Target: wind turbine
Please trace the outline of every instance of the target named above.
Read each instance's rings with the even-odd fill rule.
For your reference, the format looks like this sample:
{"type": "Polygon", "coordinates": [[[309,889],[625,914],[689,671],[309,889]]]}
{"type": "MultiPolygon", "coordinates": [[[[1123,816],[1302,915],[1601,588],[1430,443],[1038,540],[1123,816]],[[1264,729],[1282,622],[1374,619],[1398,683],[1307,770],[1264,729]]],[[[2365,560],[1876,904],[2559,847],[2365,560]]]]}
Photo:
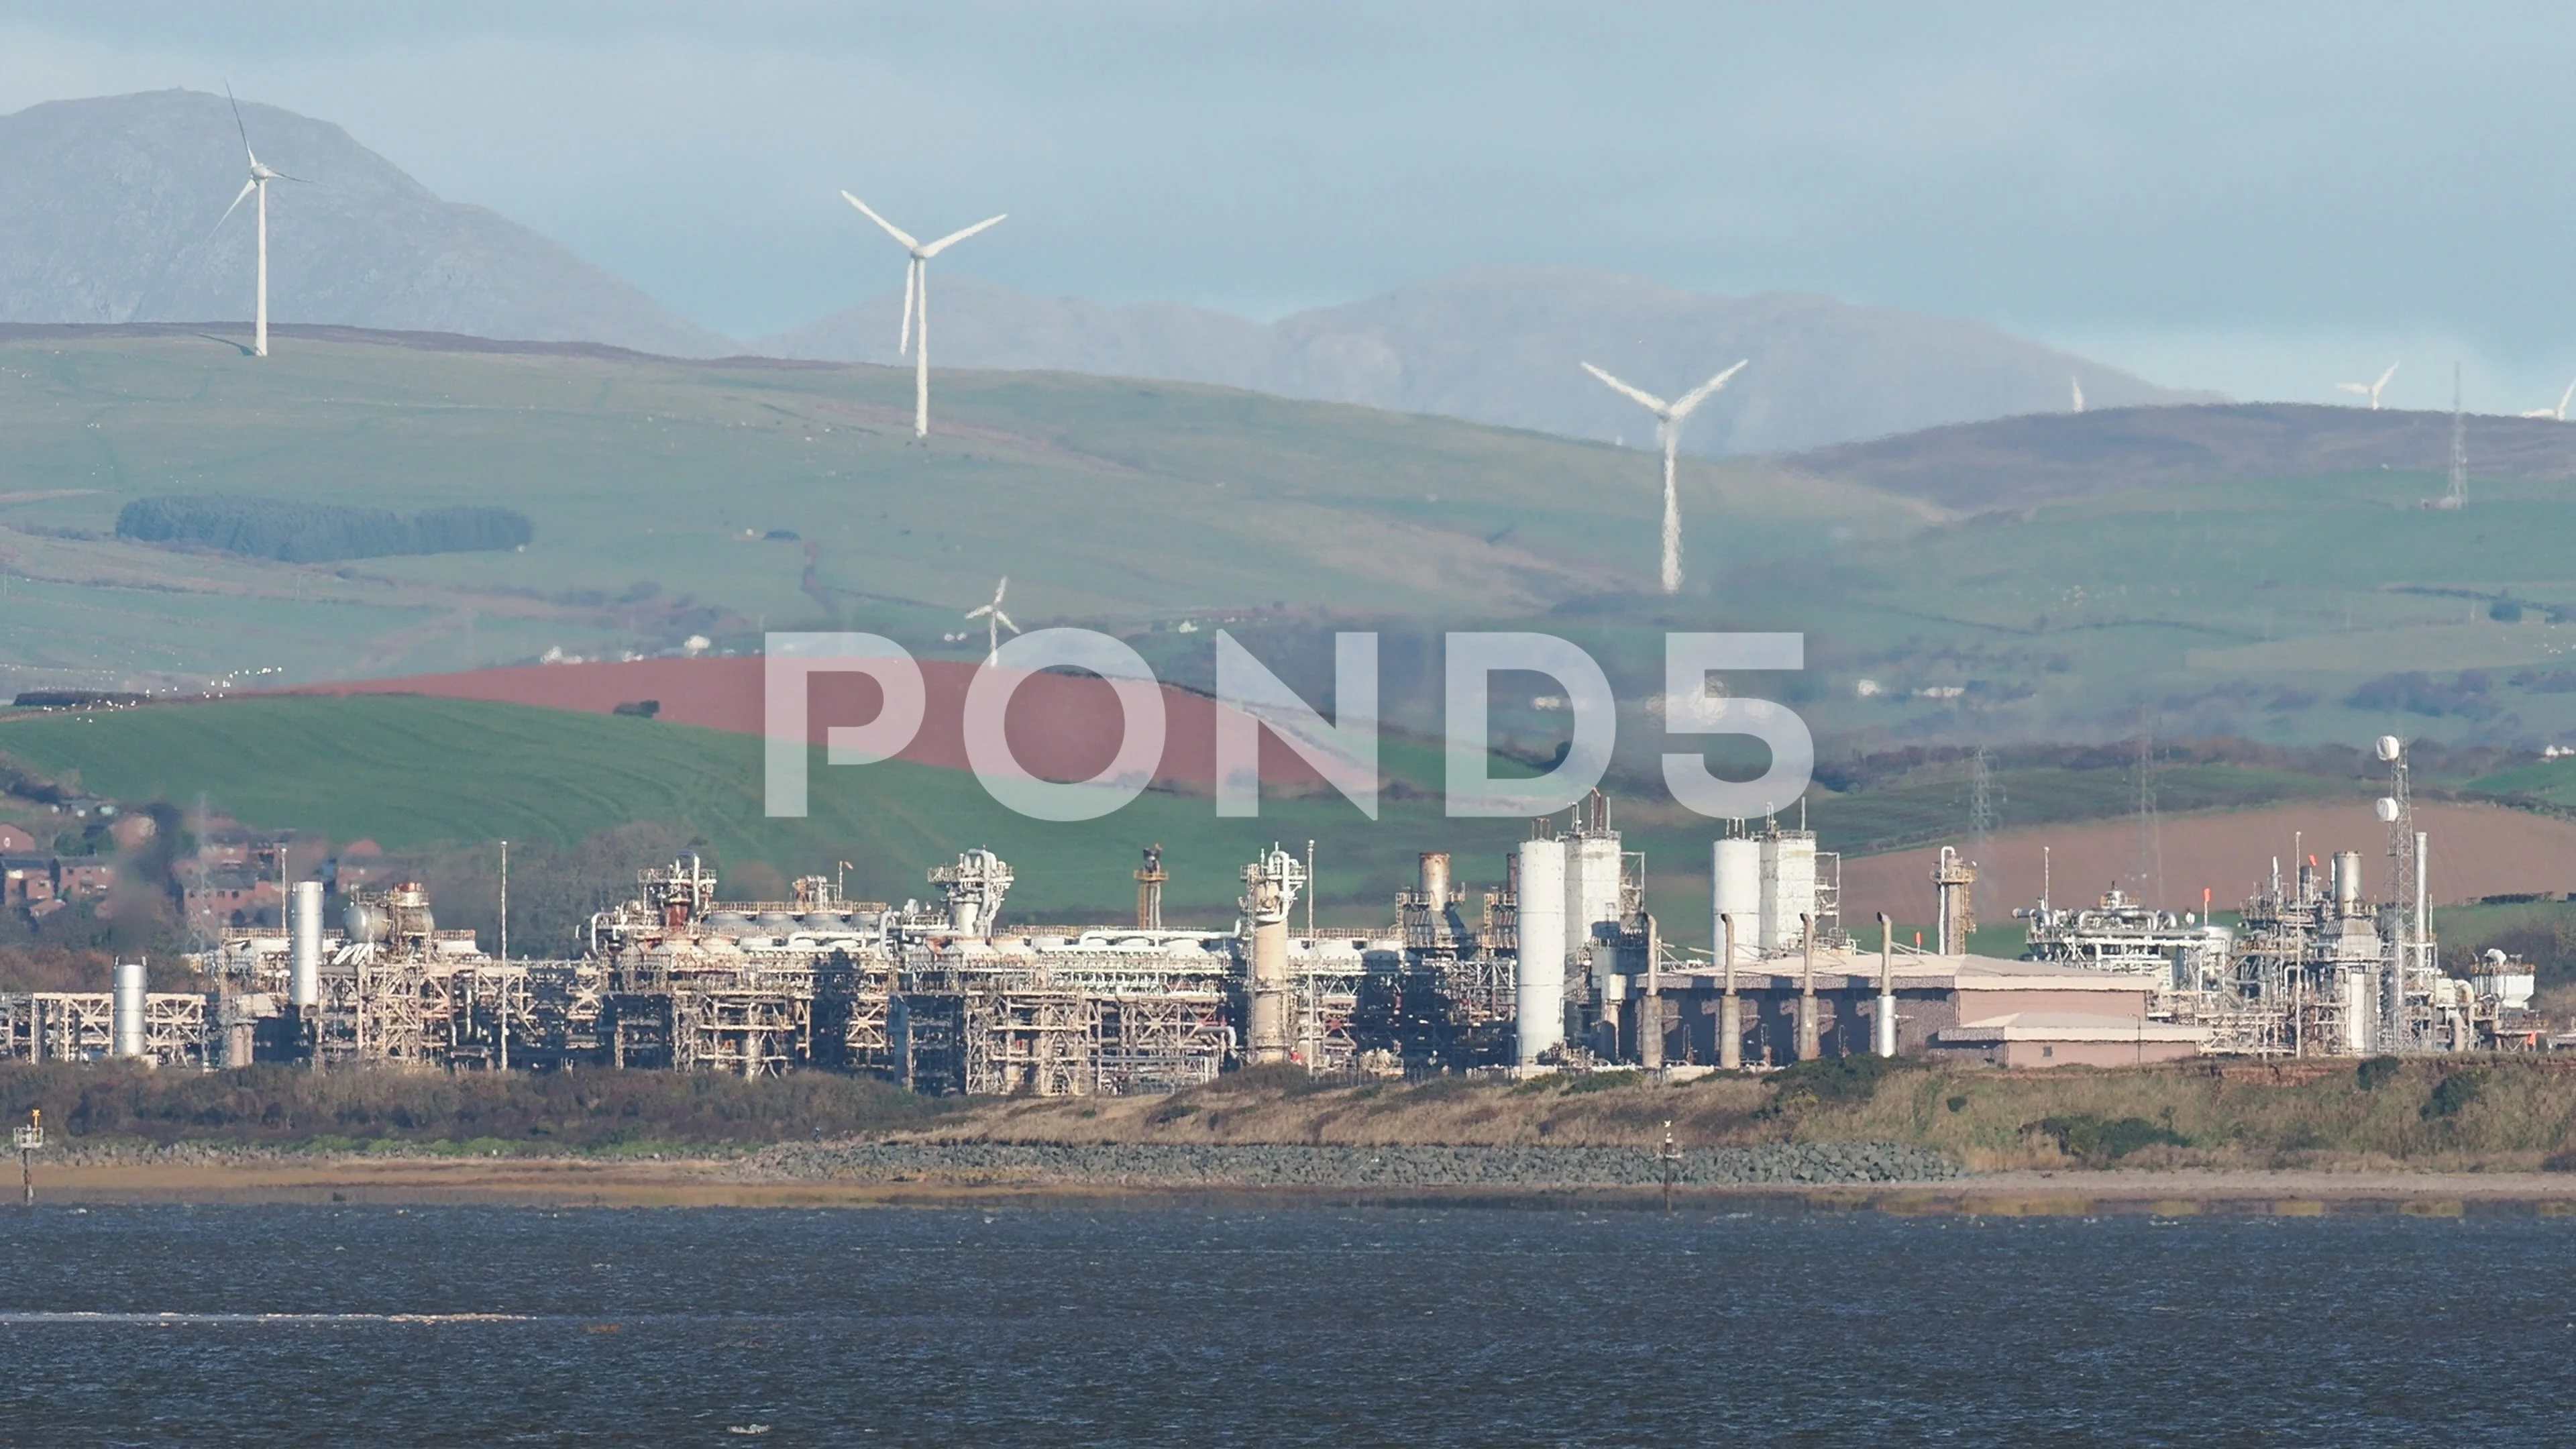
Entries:
{"type": "Polygon", "coordinates": [[[1663,508],[1660,577],[1662,593],[1677,594],[1681,580],[1680,537],[1676,482],[1677,448],[1683,424],[1694,409],[1721,388],[1749,362],[1749,358],[1733,365],[1670,404],[1625,382],[1587,361],[1580,366],[1606,385],[1651,410],[1657,419],[1657,435],[1663,451],[1663,508]]]}
{"type": "Polygon", "coordinates": [[[257,194],[256,288],[253,355],[260,357],[268,356],[268,278],[267,237],[268,233],[267,184],[273,180],[302,180],[274,170],[260,162],[250,145],[238,105],[227,85],[227,98],[232,107],[247,159],[249,178],[216,225],[218,230],[245,199],[257,194]]]}
{"type": "Polygon", "coordinates": [[[988,665],[998,653],[998,635],[1001,628],[1009,628],[1015,635],[1022,632],[1001,609],[1008,582],[1007,576],[1003,576],[998,583],[993,599],[987,604],[968,612],[964,617],[970,619],[984,616],[988,621],[988,665]]]}
{"type": "Polygon", "coordinates": [[[2521,418],[2566,421],[2567,410],[2572,401],[2576,401],[2576,381],[2572,381],[2555,408],[2528,411],[2520,414],[2521,418]]]}
{"type": "Polygon", "coordinates": [[[2070,373],[2070,384],[2072,395],[2072,413],[2081,414],[2086,410],[2085,396],[2078,377],[2070,373]]]}
{"type": "Polygon", "coordinates": [[[2381,405],[2381,394],[2398,369],[2400,364],[2393,362],[2377,381],[2369,384],[2353,383],[2339,383],[2335,385],[2340,390],[2369,398],[2370,410],[2379,410],[2381,405]]]}
{"type": "Polygon", "coordinates": [[[845,199],[907,249],[909,255],[899,356],[912,345],[917,318],[919,343],[916,359],[916,438],[926,438],[929,388],[929,365],[927,357],[927,292],[926,263],[945,249],[1005,219],[1006,214],[997,215],[924,245],[880,216],[849,191],[840,192],[845,199]]]}

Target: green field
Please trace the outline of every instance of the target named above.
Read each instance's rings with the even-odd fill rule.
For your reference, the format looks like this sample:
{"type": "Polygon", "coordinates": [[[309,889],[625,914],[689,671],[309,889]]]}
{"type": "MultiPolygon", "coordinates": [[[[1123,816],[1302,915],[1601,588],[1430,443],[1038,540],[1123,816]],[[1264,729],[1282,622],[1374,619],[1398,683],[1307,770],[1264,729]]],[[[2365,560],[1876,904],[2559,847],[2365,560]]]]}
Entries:
{"type": "MultiPolygon", "coordinates": [[[[0,754],[40,776],[132,803],[204,804],[254,827],[315,831],[342,845],[370,838],[392,853],[429,857],[508,841],[565,847],[621,826],[650,822],[702,842],[726,870],[756,864],[789,878],[852,862],[851,892],[888,901],[929,895],[922,872],[980,844],[1000,851],[1016,870],[1015,919],[1121,920],[1131,905],[1137,852],[1148,843],[1166,846],[1172,922],[1224,926],[1234,919],[1238,869],[1271,843],[1317,841],[1319,923],[1358,927],[1390,923],[1394,891],[1411,882],[1418,851],[1449,850],[1469,894],[1502,884],[1504,855],[1528,828],[1516,820],[1448,820],[1441,812],[1437,754],[1417,740],[1389,735],[1381,761],[1391,783],[1374,824],[1336,796],[1268,800],[1258,820],[1219,820],[1208,797],[1153,791],[1098,822],[1033,822],[997,806],[969,773],[896,761],[856,769],[812,765],[810,816],[775,820],[762,815],[760,741],[754,737],[614,716],[404,696],[252,698],[121,710],[0,715],[0,754]]],[[[1807,815],[1824,848],[1856,853],[1964,836],[1966,776],[1954,760],[1847,791],[1811,790],[1807,815]]],[[[1648,864],[1649,904],[1678,944],[1707,945],[1707,854],[1718,828],[1639,788],[1613,791],[1614,823],[1648,864]]],[[[2002,767],[1992,777],[2003,827],[2117,816],[2129,807],[2135,784],[2126,768],[2002,767]]],[[[2159,772],[2159,798],[2169,810],[2238,807],[2351,789],[2349,781],[2291,770],[2176,764],[2159,772]]]]}
{"type": "MultiPolygon", "coordinates": [[[[1007,573],[1017,621],[1107,627],[1133,638],[1171,679],[1205,684],[1210,624],[1228,623],[1314,687],[1325,634],[1339,626],[1388,630],[1386,712],[1406,729],[1437,731],[1436,636],[1447,627],[1537,628],[1575,638],[1602,658],[1629,705],[1623,762],[1649,774],[1661,732],[1646,714],[1666,629],[1790,628],[1807,636],[1808,671],[1734,686],[1792,700],[1832,748],[2159,735],[2358,742],[2380,732],[2523,744],[2576,734],[2576,611],[2576,500],[2559,484],[2474,479],[2467,511],[2423,511],[2441,479],[2393,471],[2096,496],[1964,519],[1855,484],[1793,475],[1760,460],[1684,463],[1688,585],[1677,599],[1653,597],[1655,467],[1641,452],[1457,422],[1188,386],[1045,374],[942,373],[930,443],[909,438],[909,379],[898,371],[423,348],[288,336],[265,362],[206,337],[0,337],[0,686],[150,687],[377,676],[671,646],[693,632],[748,649],[762,628],[842,623],[886,631],[927,656],[972,657],[961,615],[1007,573]],[[522,509],[537,526],[527,551],[295,566],[115,541],[113,519],[130,498],[196,490],[394,507],[482,504],[522,509]],[[2422,670],[2435,688],[2352,707],[2357,685],[2422,670]]],[[[1544,749],[1551,721],[1503,710],[1512,742],[1544,749]]]]}

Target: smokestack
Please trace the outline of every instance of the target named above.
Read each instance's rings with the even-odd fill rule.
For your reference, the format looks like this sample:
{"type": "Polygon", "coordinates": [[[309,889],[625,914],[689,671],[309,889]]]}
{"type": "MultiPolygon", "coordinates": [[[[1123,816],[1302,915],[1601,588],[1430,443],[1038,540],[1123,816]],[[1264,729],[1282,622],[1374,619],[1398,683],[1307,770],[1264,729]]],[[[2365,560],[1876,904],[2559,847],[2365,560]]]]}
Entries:
{"type": "Polygon", "coordinates": [[[2333,858],[2333,886],[2337,916],[2348,919],[2361,915],[2362,880],[2362,857],[2358,851],[2336,852],[2333,858]]]}
{"type": "Polygon", "coordinates": [[[1737,992],[1736,968],[1737,924],[1733,913],[1721,914],[1719,936],[1724,966],[1724,988],[1720,1003],[1718,1032],[1719,1064],[1724,1070],[1736,1070],[1742,1067],[1742,1030],[1741,1001],[1737,992]]]}
{"type": "Polygon", "coordinates": [[[1882,935],[1881,968],[1874,1035],[1877,1054],[1882,1057],[1894,1057],[1897,1053],[1897,1014],[1892,979],[1893,931],[1889,915],[1881,911],[1877,916],[1882,935]]]}
{"type": "Polygon", "coordinates": [[[1801,1062],[1815,1060],[1821,1056],[1819,1013],[1814,981],[1814,946],[1812,913],[1802,913],[1800,917],[1803,954],[1803,977],[1801,993],[1797,1008],[1797,1059],[1801,1062]]]}

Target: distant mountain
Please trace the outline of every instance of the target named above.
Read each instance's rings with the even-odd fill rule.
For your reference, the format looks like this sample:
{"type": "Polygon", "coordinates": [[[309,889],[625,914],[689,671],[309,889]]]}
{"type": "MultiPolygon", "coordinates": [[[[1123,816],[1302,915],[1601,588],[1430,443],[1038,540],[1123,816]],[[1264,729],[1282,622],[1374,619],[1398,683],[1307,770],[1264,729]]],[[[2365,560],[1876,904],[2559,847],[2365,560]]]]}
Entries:
{"type": "MultiPolygon", "coordinates": [[[[2075,378],[2095,408],[2205,401],[2211,395],[2180,393],[1980,324],[1793,294],[1724,297],[1681,292],[1633,277],[1578,270],[1485,269],[1422,283],[1373,299],[1296,314],[1266,326],[1211,310],[1158,304],[1120,307],[1038,298],[956,273],[936,277],[931,309],[934,364],[964,367],[1055,370],[1213,383],[1649,446],[1653,419],[1578,370],[1588,360],[1653,393],[1673,397],[1743,357],[1753,364],[1691,419],[1685,448],[1700,455],[1777,452],[2011,415],[2068,411],[2075,378]]],[[[844,361],[895,362],[900,289],[751,346],[767,355],[844,361]]]]}
{"type": "MultiPolygon", "coordinates": [[[[262,161],[304,181],[271,184],[271,321],[347,325],[530,340],[599,342],[670,355],[716,355],[736,350],[727,339],[692,324],[555,243],[482,208],[445,202],[335,125],[247,101],[240,108],[262,161]]],[[[0,118],[0,322],[105,323],[247,319],[252,306],[254,226],[251,202],[216,226],[246,175],[239,134],[224,96],[177,91],[45,103],[0,118]]]]}
{"type": "MultiPolygon", "coordinates": [[[[1808,451],[1784,460],[1799,471],[1865,485],[1969,512],[2021,507],[2050,498],[2120,492],[2165,486],[2311,477],[2380,469],[2441,473],[2450,467],[2451,414],[2296,404],[2222,404],[2090,411],[2086,414],[2008,418],[1808,451]]],[[[2475,415],[2465,420],[2465,448],[2472,477],[2552,480],[2576,476],[2576,426],[2546,419],[2475,415]]]]}

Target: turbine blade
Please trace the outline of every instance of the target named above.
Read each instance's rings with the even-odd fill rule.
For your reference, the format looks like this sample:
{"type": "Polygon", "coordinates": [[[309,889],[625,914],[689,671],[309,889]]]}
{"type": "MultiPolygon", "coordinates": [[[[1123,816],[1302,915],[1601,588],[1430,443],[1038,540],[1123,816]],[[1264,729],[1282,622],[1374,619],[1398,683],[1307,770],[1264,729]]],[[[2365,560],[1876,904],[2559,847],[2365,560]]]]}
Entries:
{"type": "Polygon", "coordinates": [[[232,94],[227,80],[226,85],[226,95],[237,123],[237,130],[244,146],[246,156],[255,169],[258,163],[247,139],[246,126],[240,113],[237,100],[232,94]]]}
{"type": "Polygon", "coordinates": [[[1007,629],[1016,634],[1022,632],[1018,626],[1011,620],[1007,614],[997,611],[995,615],[996,620],[1000,626],[1007,629]]]}
{"type": "Polygon", "coordinates": [[[243,188],[236,196],[216,224],[215,228],[210,229],[209,235],[220,228],[233,212],[237,210],[242,201],[249,198],[258,187],[256,179],[246,182],[243,188]]]}
{"type": "Polygon", "coordinates": [[[998,607],[1006,593],[1009,580],[1007,576],[1002,576],[999,580],[993,602],[998,607]]]}
{"type": "Polygon", "coordinates": [[[993,605],[985,605],[967,612],[963,617],[970,619],[987,615],[996,612],[993,605]]]}
{"type": "Polygon", "coordinates": [[[2400,363],[2393,362],[2372,389],[2374,393],[2384,388],[2399,369],[2400,363]]]}
{"type": "Polygon", "coordinates": [[[908,250],[918,249],[918,243],[911,236],[884,219],[846,189],[839,193],[852,205],[873,221],[908,250]]]}
{"type": "Polygon", "coordinates": [[[920,254],[925,260],[938,254],[945,249],[1004,220],[1007,214],[1000,214],[932,242],[920,248],[920,254]]]}
{"type": "Polygon", "coordinates": [[[2571,381],[2558,406],[2557,412],[2562,418],[2571,401],[2576,401],[2576,381],[2571,381]]]}
{"type": "Polygon", "coordinates": [[[2367,396],[2371,394],[2373,390],[2370,385],[2348,382],[2335,384],[2336,389],[2357,395],[2367,396]]]}
{"type": "Polygon", "coordinates": [[[908,355],[916,297],[916,281],[920,272],[921,264],[917,258],[909,261],[906,272],[902,322],[899,334],[898,356],[908,355]]]}
{"type": "Polygon", "coordinates": [[[1610,387],[1660,415],[1670,410],[1664,401],[1617,378],[1587,361],[1580,364],[1585,370],[1610,387]]]}
{"type": "Polygon", "coordinates": [[[1723,388],[1730,379],[1748,365],[1750,359],[1745,359],[1730,367],[1686,394],[1672,405],[1671,412],[1676,421],[1684,417],[1708,397],[1723,388]]]}

